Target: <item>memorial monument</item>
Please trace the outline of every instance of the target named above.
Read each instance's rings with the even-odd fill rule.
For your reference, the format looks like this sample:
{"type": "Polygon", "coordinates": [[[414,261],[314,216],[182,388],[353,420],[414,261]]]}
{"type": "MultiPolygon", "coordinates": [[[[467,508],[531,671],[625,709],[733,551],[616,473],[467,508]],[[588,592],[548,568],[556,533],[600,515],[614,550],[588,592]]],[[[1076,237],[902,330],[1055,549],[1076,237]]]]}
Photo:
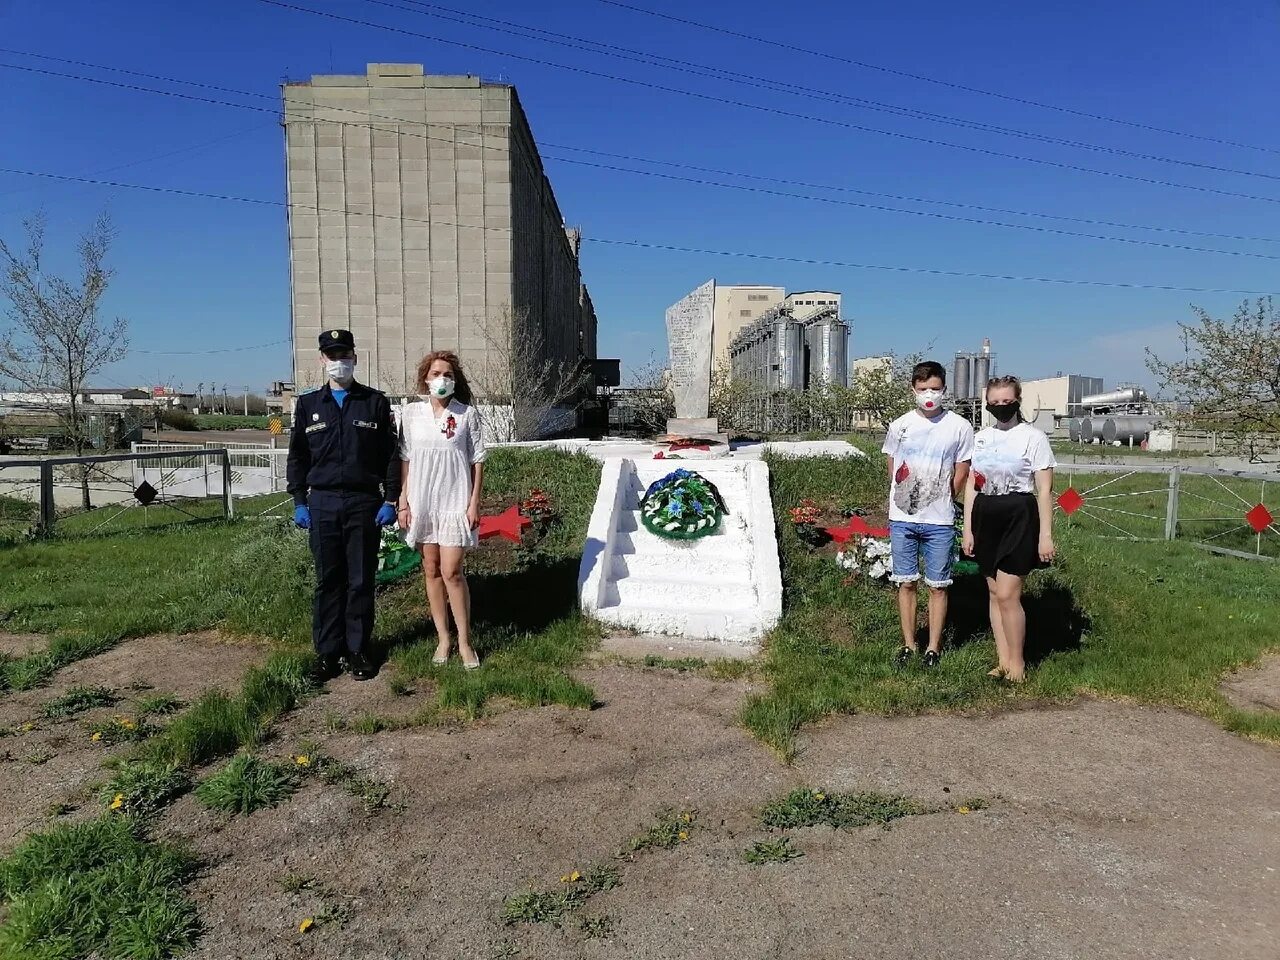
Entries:
{"type": "Polygon", "coordinates": [[[681,438],[723,445],[728,452],[728,435],[720,432],[716,419],[709,416],[712,363],[712,343],[715,282],[711,279],[668,308],[665,316],[668,337],[671,387],[674,395],[676,418],[667,420],[668,439],[681,438]]]}

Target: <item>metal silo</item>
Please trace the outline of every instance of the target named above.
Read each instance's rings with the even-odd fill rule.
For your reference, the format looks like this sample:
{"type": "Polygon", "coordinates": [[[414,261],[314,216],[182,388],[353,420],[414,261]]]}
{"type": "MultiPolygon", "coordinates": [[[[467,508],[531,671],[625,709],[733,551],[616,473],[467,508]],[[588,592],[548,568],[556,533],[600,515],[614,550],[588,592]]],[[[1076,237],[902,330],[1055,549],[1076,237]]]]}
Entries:
{"type": "Polygon", "coordinates": [[[973,373],[972,377],[973,389],[972,397],[985,398],[985,389],[990,378],[991,368],[991,359],[989,354],[979,354],[973,358],[973,373]]]}
{"type": "Polygon", "coordinates": [[[1101,437],[1104,442],[1110,444],[1118,441],[1123,444],[1134,443],[1139,443],[1147,439],[1155,423],[1155,418],[1147,416],[1122,416],[1108,417],[1103,423],[1101,430],[1101,437]]]}
{"type": "MultiPolygon", "coordinates": [[[[1088,417],[1080,418],[1080,442],[1085,443],[1092,443],[1096,437],[1095,430],[1094,421],[1088,417]]],[[[1098,426],[1099,430],[1101,426],[1099,422],[1098,426]]]]}
{"type": "Polygon", "coordinates": [[[1071,442],[1081,442],[1081,420],[1077,417],[1071,417],[1068,422],[1069,430],[1069,438],[1071,442]]]}
{"type": "Polygon", "coordinates": [[[974,396],[971,369],[972,357],[968,354],[957,352],[955,357],[951,387],[951,393],[954,399],[969,399],[974,396]]]}
{"type": "Polygon", "coordinates": [[[810,387],[816,387],[822,384],[847,386],[847,358],[848,326],[840,321],[833,319],[808,325],[805,329],[805,337],[810,353],[810,387]]]}
{"type": "Polygon", "coordinates": [[[776,378],[772,378],[772,388],[782,390],[803,390],[804,336],[803,328],[784,316],[774,321],[772,325],[774,363],[777,367],[776,378]]]}

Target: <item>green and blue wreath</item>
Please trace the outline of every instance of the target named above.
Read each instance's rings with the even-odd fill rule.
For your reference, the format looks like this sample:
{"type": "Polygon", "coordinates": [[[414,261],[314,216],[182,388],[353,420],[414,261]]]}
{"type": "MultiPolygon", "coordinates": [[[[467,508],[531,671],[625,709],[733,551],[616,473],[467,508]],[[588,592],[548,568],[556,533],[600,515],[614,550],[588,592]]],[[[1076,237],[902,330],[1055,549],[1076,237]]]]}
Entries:
{"type": "Polygon", "coordinates": [[[641,501],[640,508],[642,524],[651,532],[660,537],[677,540],[692,540],[714,533],[720,526],[724,515],[728,513],[721,496],[715,485],[698,473],[682,469],[678,469],[656,481],[648,488],[641,501]]]}

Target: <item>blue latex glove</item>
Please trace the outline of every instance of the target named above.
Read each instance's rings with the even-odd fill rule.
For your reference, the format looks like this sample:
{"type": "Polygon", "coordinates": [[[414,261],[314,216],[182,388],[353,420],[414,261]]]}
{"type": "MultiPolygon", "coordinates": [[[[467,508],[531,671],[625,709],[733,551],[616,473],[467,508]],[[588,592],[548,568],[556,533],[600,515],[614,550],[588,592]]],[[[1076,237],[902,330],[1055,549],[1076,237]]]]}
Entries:
{"type": "Polygon", "coordinates": [[[397,514],[396,509],[392,504],[384,503],[379,510],[376,516],[376,524],[380,527],[388,526],[396,521],[397,514]]]}
{"type": "Polygon", "coordinates": [[[304,505],[299,505],[295,507],[294,518],[294,522],[297,527],[303,529],[310,529],[311,523],[311,516],[308,506],[304,505]]]}

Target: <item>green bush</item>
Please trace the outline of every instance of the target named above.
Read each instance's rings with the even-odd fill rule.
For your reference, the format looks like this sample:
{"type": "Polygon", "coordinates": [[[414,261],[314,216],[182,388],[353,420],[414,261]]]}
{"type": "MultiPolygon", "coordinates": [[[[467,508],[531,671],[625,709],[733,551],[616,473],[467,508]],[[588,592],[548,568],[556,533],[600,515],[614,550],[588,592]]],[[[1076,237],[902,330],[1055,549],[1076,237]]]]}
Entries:
{"type": "Polygon", "coordinates": [[[298,777],[284,765],[266,762],[250,754],[241,754],[233,759],[223,770],[209,778],[196,788],[196,797],[209,808],[232,814],[248,815],[261,808],[274,806],[288,798],[298,787],[298,777]]]}
{"type": "Polygon", "coordinates": [[[108,815],[98,819],[31,835],[0,864],[0,892],[8,906],[0,933],[0,960],[71,960],[91,956],[120,960],[162,960],[190,948],[198,930],[197,912],[182,890],[193,872],[193,860],[177,848],[146,841],[133,818],[108,815]]]}
{"type": "Polygon", "coordinates": [[[159,409],[158,418],[162,425],[169,428],[184,431],[195,431],[199,429],[197,418],[187,410],[179,408],[167,407],[159,409]]]}
{"type": "Polygon", "coordinates": [[[191,784],[190,774],[183,768],[155,760],[125,760],[119,765],[111,779],[101,788],[100,797],[108,808],[125,815],[148,816],[158,811],[187,790],[191,784]]]}

